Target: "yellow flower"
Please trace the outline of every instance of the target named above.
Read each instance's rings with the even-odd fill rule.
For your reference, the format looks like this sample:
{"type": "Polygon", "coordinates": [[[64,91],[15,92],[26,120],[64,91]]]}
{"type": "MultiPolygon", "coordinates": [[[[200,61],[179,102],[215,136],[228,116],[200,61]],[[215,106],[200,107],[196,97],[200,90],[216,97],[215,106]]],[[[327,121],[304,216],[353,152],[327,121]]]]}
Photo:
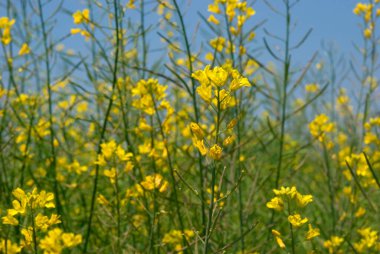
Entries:
{"type": "Polygon", "coordinates": [[[117,173],[116,168],[112,167],[114,168],[108,169],[110,170],[106,169],[104,171],[104,176],[108,177],[111,183],[114,184],[115,182],[117,173]]]}
{"type": "Polygon", "coordinates": [[[223,69],[222,67],[217,66],[207,72],[208,79],[209,78],[212,82],[212,84],[218,87],[220,87],[224,85],[227,80],[228,76],[228,72],[223,69]]]}
{"type": "Polygon", "coordinates": [[[307,222],[308,222],[308,219],[307,218],[303,218],[303,220],[300,215],[301,214],[295,214],[293,215],[289,215],[288,218],[289,223],[293,224],[291,225],[295,227],[296,227],[296,228],[301,226],[307,222]]]}
{"type": "Polygon", "coordinates": [[[278,197],[275,197],[270,200],[272,201],[267,202],[266,207],[267,205],[267,208],[276,210],[277,211],[282,211],[284,208],[284,204],[282,198],[278,197]]]}
{"type": "Polygon", "coordinates": [[[317,115],[313,121],[309,124],[310,133],[311,133],[313,137],[317,138],[320,142],[323,142],[325,139],[325,134],[333,131],[335,127],[334,123],[329,122],[329,117],[324,114],[319,114],[321,115],[317,115]]]}
{"type": "Polygon", "coordinates": [[[214,48],[216,51],[221,52],[225,46],[226,40],[224,37],[217,37],[217,38],[210,40],[210,44],[212,48],[214,48]]]}
{"type": "Polygon", "coordinates": [[[320,232],[318,228],[313,228],[311,224],[309,224],[308,227],[309,228],[306,234],[305,239],[307,240],[311,240],[311,239],[316,237],[320,235],[320,232]]]}
{"type": "Polygon", "coordinates": [[[216,144],[214,145],[210,148],[210,157],[214,159],[215,160],[220,160],[222,156],[222,148],[216,144]]]}
{"type": "Polygon", "coordinates": [[[199,95],[205,102],[210,103],[212,98],[212,87],[210,86],[201,85],[197,87],[196,91],[199,95]]]}
{"type": "Polygon", "coordinates": [[[126,8],[131,9],[135,9],[136,8],[135,4],[135,0],[128,0],[130,1],[126,4],[126,8]]]}
{"type": "Polygon", "coordinates": [[[202,156],[205,156],[207,154],[208,150],[205,146],[204,143],[204,141],[202,140],[194,139],[193,141],[195,146],[197,147],[202,156]]]}
{"type": "Polygon", "coordinates": [[[306,92],[314,93],[318,91],[319,89],[319,85],[314,83],[310,83],[312,84],[307,84],[305,87],[306,92]]]}
{"type": "Polygon", "coordinates": [[[184,230],[183,233],[179,230],[173,230],[168,233],[165,234],[162,240],[162,243],[166,245],[171,245],[171,246],[175,252],[176,253],[181,254],[183,253],[182,249],[183,249],[182,245],[183,237],[184,236],[188,242],[195,234],[192,230],[184,230]]]}
{"type": "Polygon", "coordinates": [[[363,33],[365,38],[368,39],[370,39],[372,36],[372,29],[370,28],[366,28],[363,33]]]}
{"type": "Polygon", "coordinates": [[[212,23],[216,25],[220,24],[220,22],[214,15],[210,15],[208,19],[207,18],[208,22],[212,23]]]}
{"type": "Polygon", "coordinates": [[[24,237],[24,241],[23,245],[26,246],[30,246],[32,244],[33,240],[33,229],[32,227],[28,227],[27,229],[25,228],[21,229],[21,233],[24,237]]]}
{"type": "Polygon", "coordinates": [[[146,190],[151,190],[158,189],[159,192],[163,192],[167,190],[168,186],[168,182],[165,180],[164,179],[162,175],[158,174],[152,174],[154,175],[149,175],[145,177],[145,179],[141,182],[141,186],[146,190]]]}
{"type": "Polygon", "coordinates": [[[296,188],[295,186],[291,187],[283,187],[283,186],[279,189],[273,189],[273,191],[277,196],[280,195],[285,195],[291,197],[289,198],[294,198],[294,196],[298,193],[296,188]]]}
{"type": "Polygon", "coordinates": [[[11,33],[11,28],[15,22],[15,20],[14,19],[10,20],[9,19],[8,17],[1,17],[0,20],[0,29],[2,29],[3,30],[1,38],[1,40],[4,45],[8,45],[11,41],[12,40],[11,33]]]}
{"type": "Polygon", "coordinates": [[[276,242],[281,249],[285,249],[286,247],[282,239],[281,238],[281,233],[279,231],[272,229],[272,231],[271,231],[273,236],[275,237],[276,242]]]}
{"type": "Polygon", "coordinates": [[[19,51],[19,55],[25,55],[30,53],[30,47],[27,45],[29,44],[23,43],[19,51]]]}
{"type": "Polygon", "coordinates": [[[5,224],[16,226],[19,224],[19,221],[15,218],[12,216],[16,215],[9,211],[11,210],[9,209],[6,216],[2,217],[2,223],[5,224]]]}
{"type": "Polygon", "coordinates": [[[295,197],[296,197],[296,201],[298,206],[300,207],[304,207],[308,204],[313,201],[313,196],[311,195],[302,195],[299,193],[297,193],[295,197]]]}
{"type": "Polygon", "coordinates": [[[198,139],[200,140],[203,139],[203,131],[197,123],[193,122],[190,125],[190,127],[192,132],[197,138],[198,139]]]}
{"type": "Polygon", "coordinates": [[[216,1],[216,3],[210,4],[208,6],[208,12],[214,13],[217,14],[221,13],[220,8],[219,10],[219,5],[216,1]]]}
{"type": "Polygon", "coordinates": [[[336,249],[337,251],[340,245],[341,245],[344,240],[344,239],[338,236],[331,236],[331,238],[330,239],[325,241],[323,245],[324,247],[328,249],[329,253],[331,254],[335,253],[336,249]]]}
{"type": "Polygon", "coordinates": [[[72,233],[64,233],[61,229],[57,228],[54,229],[49,231],[47,235],[42,239],[40,241],[39,246],[44,252],[45,253],[60,253],[66,248],[70,248],[75,246],[81,243],[82,241],[82,236],[80,235],[75,235],[72,233]]]}
{"type": "Polygon", "coordinates": [[[355,213],[355,217],[358,218],[363,216],[366,212],[366,211],[363,207],[359,207],[357,211],[355,213]]]}
{"type": "Polygon", "coordinates": [[[79,10],[75,12],[72,16],[75,24],[80,24],[84,22],[87,23],[90,21],[90,11],[87,9],[82,10],[84,11],[79,11],[79,10]]]}
{"type": "Polygon", "coordinates": [[[231,145],[234,141],[235,140],[235,136],[231,135],[232,136],[228,136],[223,142],[223,146],[227,146],[231,145]]]}
{"type": "Polygon", "coordinates": [[[231,92],[240,89],[240,88],[245,86],[246,87],[250,87],[251,85],[247,78],[243,77],[240,76],[240,77],[233,79],[231,83],[230,84],[230,88],[231,92]]]}

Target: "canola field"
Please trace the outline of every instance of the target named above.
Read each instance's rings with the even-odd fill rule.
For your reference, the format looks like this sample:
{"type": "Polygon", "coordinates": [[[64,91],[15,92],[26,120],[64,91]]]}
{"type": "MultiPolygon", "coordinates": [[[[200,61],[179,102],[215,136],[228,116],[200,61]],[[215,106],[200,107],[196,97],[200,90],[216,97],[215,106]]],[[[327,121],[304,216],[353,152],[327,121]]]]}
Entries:
{"type": "Polygon", "coordinates": [[[257,1],[229,0],[188,1],[182,0],[87,0],[79,1],[3,0],[0,4],[0,254],[23,253],[43,254],[68,253],[227,253],[250,254],[285,253],[380,253],[380,117],[379,112],[380,58],[380,0],[364,0],[351,6],[351,14],[357,21],[357,34],[349,55],[344,57],[335,49],[322,46],[299,61],[294,57],[310,38],[312,28],[299,36],[295,11],[305,0],[261,0],[257,1]],[[271,14],[264,20],[258,18],[258,2],[267,6],[271,14]],[[282,33],[273,32],[265,26],[275,16],[282,33]],[[204,10],[193,15],[188,10],[196,3],[204,10]]]}

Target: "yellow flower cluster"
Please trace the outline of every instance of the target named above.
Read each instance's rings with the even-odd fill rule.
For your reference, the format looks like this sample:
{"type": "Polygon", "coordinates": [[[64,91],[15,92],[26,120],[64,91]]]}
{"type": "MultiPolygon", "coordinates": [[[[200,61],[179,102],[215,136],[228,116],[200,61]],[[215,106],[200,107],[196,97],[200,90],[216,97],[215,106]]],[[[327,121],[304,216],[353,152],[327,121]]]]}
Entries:
{"type": "MultiPolygon", "coordinates": [[[[296,187],[282,187],[279,189],[274,189],[273,191],[276,196],[266,203],[267,208],[272,209],[279,212],[284,211],[288,212],[287,222],[295,229],[300,228],[309,221],[306,217],[302,217],[297,210],[305,207],[314,200],[313,199],[312,195],[303,195],[297,191],[296,187]],[[289,209],[284,209],[285,205],[286,203],[289,209]]],[[[320,235],[318,228],[313,228],[311,224],[308,224],[308,229],[305,234],[304,237],[305,240],[310,240],[320,235]]],[[[276,242],[280,248],[284,249],[287,247],[281,237],[281,233],[273,228],[272,233],[275,238],[276,242]]]]}
{"type": "Polygon", "coordinates": [[[72,16],[75,24],[89,23],[90,19],[90,11],[87,9],[82,10],[84,11],[79,11],[79,10],[75,12],[72,16]]]}
{"type": "MultiPolygon", "coordinates": [[[[12,202],[13,209],[7,209],[7,215],[2,218],[3,224],[18,225],[19,221],[14,216],[18,215],[25,216],[30,209],[47,208],[55,208],[54,199],[54,194],[49,192],[43,191],[42,190],[39,194],[36,188],[31,192],[25,193],[21,188],[16,188],[12,193],[15,198],[12,202]]],[[[52,214],[52,218],[50,222],[54,222],[59,223],[58,216],[52,214]]],[[[39,213],[36,218],[42,219],[39,213]]]]}
{"type": "Polygon", "coordinates": [[[53,229],[54,230],[49,231],[45,238],[41,239],[39,246],[44,252],[44,254],[61,253],[66,248],[71,248],[78,245],[82,242],[82,236],[78,234],[68,233],[63,232],[61,229],[57,228],[53,229]]]}
{"type": "MultiPolygon", "coordinates": [[[[86,24],[90,23],[90,12],[87,8],[82,11],[79,10],[72,14],[74,24],[80,25],[78,24],[86,23],[86,24]]],[[[74,28],[72,29],[71,30],[71,34],[80,34],[85,37],[86,41],[87,41],[90,39],[91,35],[88,30],[79,28],[74,28]]]]}
{"type": "Polygon", "coordinates": [[[158,79],[149,79],[147,80],[140,80],[132,90],[132,96],[136,98],[133,101],[132,106],[143,111],[144,112],[149,115],[155,114],[155,111],[166,109],[170,115],[174,111],[170,105],[170,104],[166,99],[166,95],[165,91],[167,90],[167,86],[159,84],[158,79]]]}
{"type": "Polygon", "coordinates": [[[241,31],[243,26],[249,18],[255,15],[255,10],[251,7],[247,5],[247,1],[233,0],[214,0],[214,2],[208,5],[208,11],[211,13],[208,19],[208,22],[218,25],[220,24],[220,19],[222,19],[224,15],[221,10],[225,10],[225,14],[227,17],[229,22],[229,26],[228,28],[230,32],[234,35],[238,35],[241,31]]]}
{"type": "MultiPolygon", "coordinates": [[[[134,165],[132,161],[133,154],[124,150],[122,146],[117,144],[113,139],[109,141],[101,144],[101,152],[98,156],[97,161],[94,163],[102,166],[106,166],[110,163],[117,164],[125,163],[124,170],[127,173],[133,169],[134,165]]],[[[103,172],[104,175],[109,178],[110,182],[114,185],[117,174],[118,175],[116,167],[112,167],[109,169],[105,169],[103,172]]]]}
{"type": "Polygon", "coordinates": [[[12,40],[11,33],[11,29],[15,22],[15,20],[14,19],[10,19],[7,17],[0,17],[0,28],[2,32],[0,37],[1,41],[4,45],[8,45],[11,41],[12,40]]]}
{"type": "Polygon", "coordinates": [[[161,193],[165,192],[168,188],[169,183],[165,180],[163,176],[159,174],[152,174],[154,175],[149,175],[144,178],[141,182],[141,183],[136,184],[131,188],[129,188],[126,192],[126,198],[129,199],[132,197],[136,198],[137,197],[144,195],[145,190],[146,191],[151,191],[156,190],[161,193]]]}
{"type": "Polygon", "coordinates": [[[303,195],[298,192],[295,186],[291,187],[282,187],[279,189],[274,189],[273,192],[274,192],[276,196],[272,200],[267,203],[267,207],[278,211],[282,211],[284,208],[284,201],[293,200],[294,200],[299,208],[302,208],[306,206],[313,201],[313,199],[312,195],[303,195]]]}
{"type": "Polygon", "coordinates": [[[367,227],[359,229],[357,231],[361,238],[360,241],[354,243],[355,250],[359,253],[372,253],[371,251],[373,251],[373,253],[378,253],[380,251],[380,247],[378,231],[370,229],[372,228],[370,227],[367,227]]]}
{"type": "Polygon", "coordinates": [[[377,8],[375,15],[374,15],[374,11],[376,4],[380,1],[376,0],[374,1],[374,5],[373,3],[367,4],[359,2],[356,6],[353,11],[355,15],[359,16],[363,16],[365,22],[367,27],[365,29],[363,33],[365,38],[370,39],[372,36],[375,26],[374,16],[376,17],[380,17],[380,8],[377,8]]]}
{"type": "MultiPolygon", "coordinates": [[[[219,190],[219,186],[215,185],[214,188],[214,201],[213,199],[214,204],[217,204],[217,206],[222,207],[224,206],[225,202],[223,200],[225,196],[224,193],[219,190]]],[[[211,188],[207,188],[207,193],[210,194],[212,193],[212,189],[211,188]]],[[[207,203],[210,204],[211,202],[211,200],[207,200],[207,203]]]]}
{"type": "Polygon", "coordinates": [[[323,245],[324,247],[328,249],[328,251],[330,254],[337,253],[344,253],[339,251],[339,248],[344,240],[342,237],[336,236],[334,235],[333,237],[332,235],[330,239],[325,241],[323,245]]]}
{"type": "Polygon", "coordinates": [[[61,253],[63,249],[73,247],[81,243],[82,239],[81,235],[75,235],[72,233],[63,233],[61,229],[56,228],[49,230],[51,226],[61,223],[59,215],[52,213],[50,218],[39,211],[45,208],[55,208],[54,199],[54,194],[43,190],[39,193],[35,187],[32,192],[25,193],[25,191],[17,187],[12,193],[15,198],[12,202],[13,208],[7,210],[7,215],[2,218],[2,223],[15,226],[22,225],[20,232],[24,238],[21,242],[20,247],[9,240],[1,240],[0,245],[0,251],[7,253],[19,253],[24,248],[31,248],[36,249],[35,243],[37,243],[37,232],[44,232],[48,231],[45,238],[40,240],[39,247],[45,251],[42,253],[61,253]],[[25,220],[23,224],[19,223],[20,216],[25,217],[25,220]],[[30,217],[33,221],[32,222],[28,221],[30,217]]]}
{"type": "Polygon", "coordinates": [[[184,236],[188,242],[195,234],[192,230],[184,230],[183,235],[182,232],[179,230],[173,230],[165,234],[162,240],[162,243],[171,246],[171,250],[174,250],[175,252],[180,254],[183,253],[183,247],[182,245],[183,239],[184,236]]]}
{"type": "Polygon", "coordinates": [[[210,103],[212,102],[215,106],[219,106],[222,110],[235,105],[235,100],[232,95],[233,92],[243,87],[250,87],[251,85],[247,78],[243,77],[237,70],[232,68],[228,65],[225,65],[222,67],[217,66],[212,68],[208,64],[204,70],[199,70],[193,73],[192,76],[195,79],[199,81],[200,85],[196,90],[198,94],[205,102],[210,103]]]}
{"type": "Polygon", "coordinates": [[[315,119],[309,124],[309,128],[311,135],[315,138],[317,138],[320,142],[324,142],[326,139],[326,133],[332,132],[335,128],[335,124],[330,122],[328,117],[324,114],[320,114],[315,117],[315,119]]]}
{"type": "MultiPolygon", "coordinates": [[[[197,80],[201,84],[197,87],[196,91],[201,98],[209,105],[210,103],[215,109],[215,110],[220,112],[236,105],[236,100],[233,93],[243,87],[250,87],[251,85],[247,78],[243,77],[239,72],[228,64],[221,67],[217,66],[213,68],[209,65],[206,66],[204,70],[195,71],[192,75],[193,78],[197,80]]],[[[205,133],[199,124],[192,122],[189,127],[193,135],[193,144],[199,151],[202,156],[206,156],[207,154],[214,160],[221,160],[223,153],[223,149],[219,144],[205,145],[205,133]]],[[[227,135],[223,142],[223,146],[226,147],[230,145],[234,142],[235,138],[230,132],[237,123],[237,118],[227,125],[226,132],[227,135]]],[[[218,136],[220,133],[216,133],[218,136]]]]}

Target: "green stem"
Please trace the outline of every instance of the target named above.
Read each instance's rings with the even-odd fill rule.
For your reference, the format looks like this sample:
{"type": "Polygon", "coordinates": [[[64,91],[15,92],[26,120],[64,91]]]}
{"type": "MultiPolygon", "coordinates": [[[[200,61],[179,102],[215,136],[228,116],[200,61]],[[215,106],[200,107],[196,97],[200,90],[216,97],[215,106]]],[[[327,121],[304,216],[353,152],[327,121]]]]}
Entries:
{"type": "Polygon", "coordinates": [[[56,202],[57,212],[63,217],[63,209],[61,205],[59,193],[58,188],[59,188],[58,184],[56,168],[56,154],[54,142],[55,140],[55,134],[53,118],[53,109],[51,84],[50,61],[49,55],[50,49],[48,46],[47,34],[45,24],[44,15],[42,7],[41,0],[38,0],[39,15],[40,19],[43,36],[43,41],[45,56],[45,65],[47,78],[46,83],[47,83],[48,97],[48,103],[49,119],[50,127],[49,125],[50,132],[51,160],[50,166],[49,175],[54,178],[54,193],[56,202]]]}
{"type": "MultiPolygon", "coordinates": [[[[116,49],[114,63],[113,75],[112,84],[112,88],[110,97],[107,109],[101,130],[100,137],[97,147],[97,155],[101,154],[101,145],[103,142],[108,123],[109,116],[113,105],[113,96],[117,81],[117,73],[119,53],[120,44],[119,31],[118,0],[114,0],[114,11],[116,35],[116,49]]],[[[93,188],[91,201],[90,214],[88,220],[87,226],[87,230],[84,243],[83,253],[87,253],[88,245],[91,233],[92,223],[93,216],[95,208],[95,204],[99,174],[99,166],[97,163],[95,170],[94,186],[93,188]]]]}

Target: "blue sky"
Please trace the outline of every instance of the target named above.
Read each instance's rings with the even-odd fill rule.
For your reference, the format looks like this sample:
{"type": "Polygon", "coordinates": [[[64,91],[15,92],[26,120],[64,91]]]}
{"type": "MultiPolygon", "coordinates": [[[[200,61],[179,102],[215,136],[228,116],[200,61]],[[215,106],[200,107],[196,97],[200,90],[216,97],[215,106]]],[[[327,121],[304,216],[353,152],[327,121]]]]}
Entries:
{"type": "MultiPolygon", "coordinates": [[[[293,20],[298,24],[293,33],[294,42],[302,37],[302,36],[311,27],[313,30],[312,34],[303,46],[293,56],[296,62],[302,63],[306,61],[315,51],[320,49],[322,42],[334,44],[339,51],[347,56],[354,50],[353,43],[357,43],[361,44],[361,34],[359,26],[361,20],[351,12],[359,0],[303,0],[293,9],[293,20]]],[[[275,14],[261,0],[254,1],[253,7],[256,11],[256,15],[252,19],[252,26],[264,20],[267,20],[264,27],[272,33],[278,35],[283,35],[285,30],[284,23],[284,19],[275,14]]],[[[186,26],[189,28],[189,34],[193,33],[195,25],[200,21],[197,15],[198,11],[207,16],[207,6],[212,0],[179,0],[181,7],[186,14],[185,19],[186,26]]],[[[68,33],[73,26],[72,17],[67,13],[62,13],[57,16],[54,33],[61,36],[66,33],[68,33]]],[[[87,0],[65,0],[63,6],[69,13],[79,9],[85,8],[87,0]]],[[[80,36],[76,36],[69,39],[64,42],[66,49],[70,48],[76,51],[83,49],[83,40],[80,36]]],[[[257,33],[258,46],[262,46],[263,30],[259,29],[257,33]]],[[[276,6],[282,7],[282,0],[267,0],[276,6]]],[[[58,2],[53,1],[53,4],[47,5],[46,12],[52,12],[54,4],[58,2]]],[[[157,21],[154,16],[148,22],[153,23],[157,21]]],[[[269,56],[264,56],[264,61],[270,61],[269,56]]],[[[133,12],[128,14],[133,18],[137,17],[133,12]]],[[[0,15],[4,15],[4,8],[1,8],[0,15]]],[[[276,46],[276,42],[272,41],[272,46],[276,46]]],[[[104,0],[99,2],[105,3],[104,0]]],[[[150,0],[146,2],[153,2],[150,0]]]]}
{"type": "MultiPolygon", "coordinates": [[[[362,43],[359,25],[361,20],[351,12],[359,0],[303,0],[293,9],[293,20],[297,25],[293,33],[294,42],[300,39],[309,28],[313,28],[313,32],[302,48],[294,53],[294,60],[301,63],[307,60],[315,51],[320,49],[322,42],[332,44],[343,54],[349,56],[354,48],[352,43],[362,43]]],[[[252,25],[256,24],[266,19],[265,28],[276,35],[283,35],[285,30],[284,23],[284,19],[275,14],[264,4],[262,0],[257,0],[252,7],[256,10],[256,14],[252,19],[252,25]]],[[[195,25],[199,20],[197,16],[198,11],[207,16],[207,5],[212,1],[208,0],[180,0],[181,6],[186,13],[185,20],[186,26],[190,28],[189,33],[193,31],[195,25]]],[[[85,1],[66,0],[67,8],[72,10],[84,8],[85,1]]],[[[261,28],[257,33],[258,45],[262,45],[262,38],[264,34],[261,28]]],[[[282,0],[268,0],[274,5],[282,8],[282,0]]],[[[63,22],[62,27],[72,27],[72,20],[69,19],[63,22]]],[[[272,41],[274,47],[276,43],[272,41]]],[[[156,20],[150,20],[152,23],[156,20]]]]}

